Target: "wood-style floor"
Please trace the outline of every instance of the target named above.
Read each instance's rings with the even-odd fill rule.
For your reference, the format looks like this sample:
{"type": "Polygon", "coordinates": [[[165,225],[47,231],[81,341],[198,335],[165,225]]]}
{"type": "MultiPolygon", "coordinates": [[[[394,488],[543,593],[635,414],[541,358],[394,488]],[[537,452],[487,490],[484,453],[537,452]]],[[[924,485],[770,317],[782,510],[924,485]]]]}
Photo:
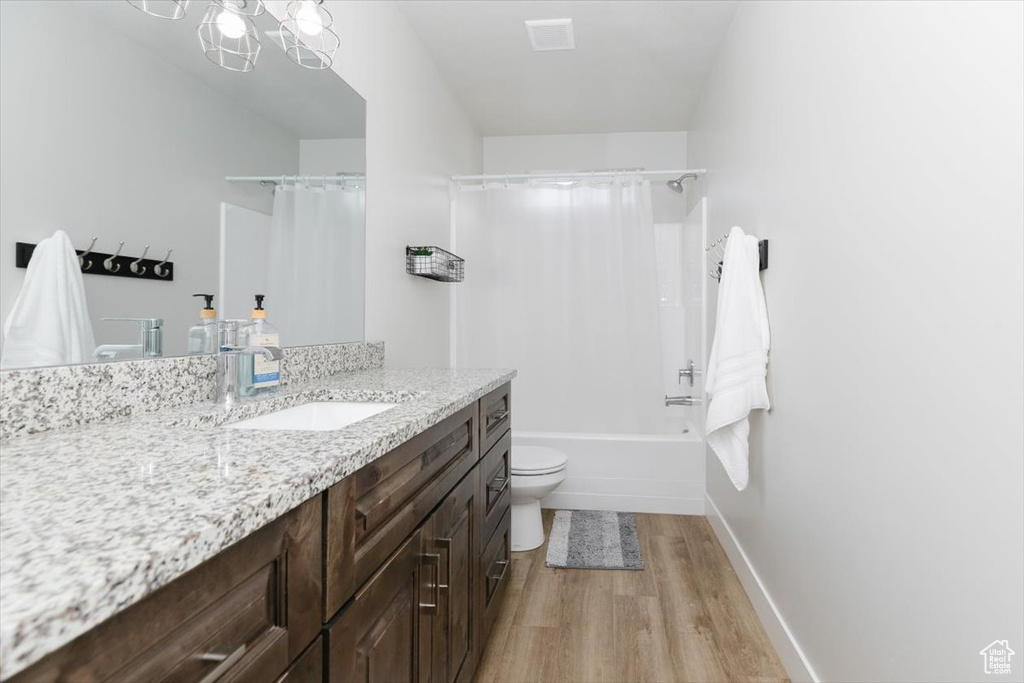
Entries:
{"type": "MultiPolygon", "coordinates": [[[[569,683],[655,681],[731,682],[748,681],[784,681],[789,680],[724,552],[704,517],[636,514],[636,525],[645,564],[644,571],[574,570],[546,568],[546,545],[531,552],[513,553],[511,582],[502,610],[477,671],[476,683],[560,682],[569,683]]],[[[550,531],[553,511],[544,510],[545,531],[550,531]]]]}

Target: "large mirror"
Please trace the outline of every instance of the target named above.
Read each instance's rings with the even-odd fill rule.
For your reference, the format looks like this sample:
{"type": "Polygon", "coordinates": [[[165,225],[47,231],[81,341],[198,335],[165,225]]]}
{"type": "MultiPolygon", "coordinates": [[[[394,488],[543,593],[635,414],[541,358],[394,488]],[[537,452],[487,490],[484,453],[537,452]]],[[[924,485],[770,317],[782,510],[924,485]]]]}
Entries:
{"type": "Polygon", "coordinates": [[[284,346],[362,341],[364,312],[365,102],[334,71],[305,68],[290,59],[278,41],[279,22],[270,11],[250,18],[261,46],[253,71],[231,72],[207,58],[197,32],[208,2],[192,2],[185,17],[175,20],[152,17],[124,0],[2,0],[0,9],[0,317],[4,321],[3,368],[25,367],[188,354],[190,329],[213,316],[195,294],[211,294],[217,319],[249,318],[256,294],[263,295],[267,319],[278,328],[284,346]],[[93,250],[81,259],[81,292],[69,272],[69,251],[57,231],[64,232],[76,251],[93,250]]]}

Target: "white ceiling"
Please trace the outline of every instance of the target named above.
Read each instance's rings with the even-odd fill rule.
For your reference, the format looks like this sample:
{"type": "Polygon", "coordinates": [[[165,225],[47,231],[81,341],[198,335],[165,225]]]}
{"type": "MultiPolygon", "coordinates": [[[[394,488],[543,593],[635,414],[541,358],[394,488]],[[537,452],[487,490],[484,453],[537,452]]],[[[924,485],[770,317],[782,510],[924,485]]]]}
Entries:
{"type": "Polygon", "coordinates": [[[666,131],[685,129],[736,8],[736,0],[399,0],[402,11],[485,136],[510,135],[666,131]],[[572,17],[577,50],[532,52],[523,22],[532,19],[552,19],[572,17]]]}

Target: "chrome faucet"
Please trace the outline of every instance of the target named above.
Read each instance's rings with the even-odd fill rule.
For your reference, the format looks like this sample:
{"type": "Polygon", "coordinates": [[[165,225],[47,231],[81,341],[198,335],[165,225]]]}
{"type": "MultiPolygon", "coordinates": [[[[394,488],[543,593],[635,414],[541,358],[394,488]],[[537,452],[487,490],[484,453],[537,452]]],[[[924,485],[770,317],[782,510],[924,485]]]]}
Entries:
{"type": "Polygon", "coordinates": [[[270,360],[281,360],[283,356],[282,348],[272,346],[237,346],[238,321],[228,320],[218,322],[218,345],[216,379],[217,391],[214,403],[228,411],[239,403],[238,386],[238,357],[242,355],[262,355],[270,360]]]}
{"type": "Polygon", "coordinates": [[[687,367],[678,371],[678,382],[682,383],[683,377],[688,378],[690,388],[694,386],[694,377],[702,375],[701,370],[696,369],[695,365],[692,359],[690,359],[687,367]]]}
{"type": "Polygon", "coordinates": [[[683,406],[701,405],[702,401],[701,397],[688,395],[684,396],[675,396],[671,397],[667,395],[665,397],[665,405],[668,406],[676,405],[683,406]]]}
{"type": "Polygon", "coordinates": [[[270,346],[250,346],[246,347],[234,346],[220,346],[217,356],[217,391],[216,404],[228,411],[239,403],[238,386],[238,357],[242,355],[262,355],[270,360],[280,360],[284,357],[281,348],[270,346]]]}

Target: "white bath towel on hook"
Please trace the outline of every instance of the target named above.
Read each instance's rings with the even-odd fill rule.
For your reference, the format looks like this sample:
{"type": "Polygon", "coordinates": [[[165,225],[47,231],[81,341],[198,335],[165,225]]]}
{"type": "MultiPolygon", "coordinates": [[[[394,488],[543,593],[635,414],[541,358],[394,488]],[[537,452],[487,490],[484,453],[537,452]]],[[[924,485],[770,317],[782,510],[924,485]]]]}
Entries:
{"type": "Polygon", "coordinates": [[[749,473],[749,414],[751,410],[770,408],[766,385],[766,371],[770,339],[765,299],[759,275],[759,259],[758,238],[746,234],[736,225],[730,231],[726,245],[717,306],[716,328],[707,371],[705,390],[709,397],[706,428],[707,442],[722,463],[729,477],[738,490],[746,489],[749,473]]]}
{"type": "Polygon", "coordinates": [[[78,363],[93,361],[95,345],[78,257],[65,231],[57,230],[52,237],[42,240],[36,247],[30,260],[22,287],[3,328],[4,340],[0,368],[32,367],[78,363]]]}

